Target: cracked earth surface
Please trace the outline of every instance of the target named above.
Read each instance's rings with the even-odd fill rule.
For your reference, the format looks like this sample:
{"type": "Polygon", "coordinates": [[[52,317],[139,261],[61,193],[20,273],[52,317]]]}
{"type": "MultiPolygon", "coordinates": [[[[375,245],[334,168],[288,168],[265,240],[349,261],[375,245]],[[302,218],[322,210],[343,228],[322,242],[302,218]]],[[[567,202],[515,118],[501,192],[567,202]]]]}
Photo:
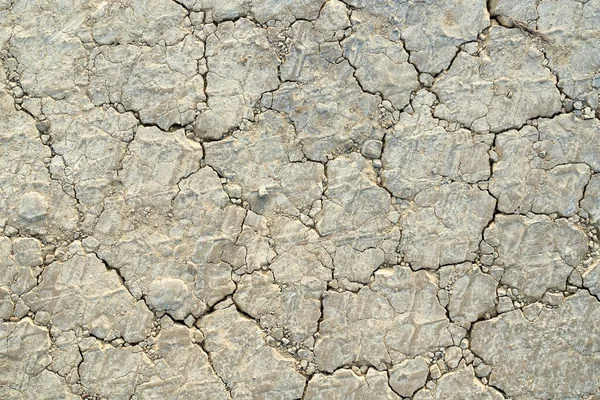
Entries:
{"type": "Polygon", "coordinates": [[[600,0],[341,0],[136,0],[118,1],[0,0],[0,399],[269,399],[416,399],[600,399],[600,0]]]}

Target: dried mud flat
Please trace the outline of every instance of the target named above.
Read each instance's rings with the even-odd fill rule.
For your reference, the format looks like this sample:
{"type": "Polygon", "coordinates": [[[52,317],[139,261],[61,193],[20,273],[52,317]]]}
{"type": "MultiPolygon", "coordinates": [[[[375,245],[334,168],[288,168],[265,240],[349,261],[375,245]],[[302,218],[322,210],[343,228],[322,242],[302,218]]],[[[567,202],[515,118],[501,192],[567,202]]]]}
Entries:
{"type": "Polygon", "coordinates": [[[600,399],[600,107],[600,0],[250,0],[140,0],[116,1],[0,0],[0,399],[269,399],[421,399],[600,399]]]}

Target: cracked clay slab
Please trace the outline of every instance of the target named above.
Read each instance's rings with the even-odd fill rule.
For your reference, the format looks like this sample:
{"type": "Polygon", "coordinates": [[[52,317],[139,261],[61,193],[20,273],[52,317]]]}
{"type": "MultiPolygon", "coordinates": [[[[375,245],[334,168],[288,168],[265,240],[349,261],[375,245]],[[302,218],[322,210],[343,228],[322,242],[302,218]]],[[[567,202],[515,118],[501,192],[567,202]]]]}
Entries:
{"type": "Polygon", "coordinates": [[[0,399],[5,400],[481,400],[600,400],[600,0],[136,0],[120,1],[0,0],[0,399]]]}

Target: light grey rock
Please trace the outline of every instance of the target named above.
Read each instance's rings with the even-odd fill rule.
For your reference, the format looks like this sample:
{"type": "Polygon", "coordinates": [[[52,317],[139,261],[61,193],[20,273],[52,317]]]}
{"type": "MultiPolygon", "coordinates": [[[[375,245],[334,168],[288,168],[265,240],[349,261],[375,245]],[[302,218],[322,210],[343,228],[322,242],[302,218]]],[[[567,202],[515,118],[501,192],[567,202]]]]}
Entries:
{"type": "Polygon", "coordinates": [[[383,264],[385,255],[382,249],[370,248],[360,252],[347,245],[337,248],[333,260],[335,268],[334,273],[334,278],[346,278],[353,282],[359,282],[364,284],[368,283],[369,279],[375,270],[383,264]]]}
{"type": "Polygon", "coordinates": [[[395,392],[404,397],[410,397],[418,390],[424,386],[429,374],[429,366],[427,360],[423,357],[418,357],[411,359],[405,360],[391,368],[389,374],[389,384],[395,392]]]}
{"type": "Polygon", "coordinates": [[[330,372],[341,366],[352,363],[360,365],[372,365],[378,368],[385,368],[385,365],[394,364],[407,357],[412,357],[442,346],[451,344],[451,338],[447,328],[449,323],[445,315],[445,311],[437,301],[435,281],[426,271],[412,272],[407,266],[376,270],[375,280],[370,288],[364,287],[356,294],[349,292],[328,292],[323,301],[323,319],[320,325],[320,335],[315,345],[316,362],[320,370],[330,372]]]}
{"type": "Polygon", "coordinates": [[[523,307],[522,312],[523,310],[523,316],[528,320],[532,322],[535,321],[540,314],[543,309],[543,305],[539,302],[537,302],[523,307]]]}
{"type": "Polygon", "coordinates": [[[417,392],[413,397],[413,399],[418,400],[431,400],[434,398],[432,394],[429,389],[433,389],[434,387],[434,383],[432,382],[429,384],[430,388],[425,388],[417,392]]]}
{"type": "Polygon", "coordinates": [[[456,346],[451,346],[445,350],[444,356],[444,360],[448,368],[453,369],[457,368],[462,358],[463,353],[460,347],[456,346]]]}
{"type": "Polygon", "coordinates": [[[100,3],[96,5],[96,11],[92,6],[94,20],[92,24],[92,36],[95,42],[101,45],[126,44],[133,43],[144,43],[153,46],[162,41],[171,46],[181,42],[190,30],[185,21],[187,13],[185,9],[176,3],[165,3],[157,1],[144,2],[139,0],[135,0],[125,4],[117,3],[100,3]]]}
{"type": "Polygon", "coordinates": [[[233,297],[236,304],[245,312],[260,321],[261,326],[272,329],[282,328],[289,332],[288,338],[292,344],[299,344],[316,333],[321,315],[321,297],[327,286],[327,282],[331,280],[331,270],[323,266],[316,256],[301,247],[297,247],[275,258],[269,268],[273,272],[267,271],[257,271],[249,275],[243,276],[233,297]]]}
{"type": "Polygon", "coordinates": [[[142,350],[134,346],[130,347],[116,348],[110,345],[97,342],[83,353],[83,361],[78,368],[82,386],[87,392],[96,394],[103,397],[116,399],[131,398],[134,394],[138,385],[148,380],[151,373],[151,361],[142,350]]]}
{"type": "MultiPolygon", "coordinates": [[[[70,237],[77,227],[78,218],[75,206],[76,201],[63,190],[60,183],[52,179],[43,160],[51,156],[51,150],[43,144],[37,136],[34,120],[26,114],[15,110],[13,100],[3,87],[0,93],[0,138],[3,150],[0,154],[0,180],[2,187],[0,194],[0,220],[3,226],[8,225],[20,231],[22,235],[45,235],[59,237],[70,237]]],[[[6,76],[2,69],[0,75],[0,82],[6,83],[6,76]]]]}
{"type": "Polygon", "coordinates": [[[499,296],[498,304],[496,307],[497,312],[500,314],[500,313],[504,313],[510,311],[514,309],[514,306],[512,301],[509,297],[504,296],[500,297],[499,296]]]}
{"type": "MultiPolygon", "coordinates": [[[[104,109],[94,108],[87,112],[79,114],[75,120],[72,115],[64,114],[51,115],[49,119],[52,127],[52,147],[56,155],[53,159],[52,170],[53,177],[72,185],[73,189],[77,194],[77,200],[87,216],[96,215],[96,210],[101,209],[104,199],[119,189],[119,178],[118,173],[122,166],[121,162],[125,156],[127,146],[133,139],[139,122],[131,112],[120,113],[113,108],[104,109]]],[[[85,228],[89,228],[87,222],[85,228]]]]}
{"type": "Polygon", "coordinates": [[[435,399],[454,399],[459,393],[461,398],[472,400],[480,399],[499,400],[504,398],[500,392],[483,384],[474,376],[473,367],[462,364],[457,370],[447,373],[438,380],[433,397],[435,399]]]}
{"type": "Polygon", "coordinates": [[[537,128],[539,132],[539,138],[540,142],[538,152],[547,155],[540,163],[543,168],[549,169],[562,164],[573,163],[580,163],[587,164],[594,173],[600,171],[600,161],[597,156],[600,146],[597,141],[600,136],[600,123],[597,119],[587,120],[582,120],[577,118],[572,114],[563,114],[550,119],[540,119],[537,128]]]}
{"type": "Polygon", "coordinates": [[[238,313],[234,306],[215,311],[200,320],[200,328],[205,337],[204,346],[209,355],[216,373],[225,383],[230,390],[233,398],[298,398],[302,395],[305,384],[305,378],[295,370],[293,360],[290,356],[280,353],[266,344],[264,335],[256,323],[238,313]]]}
{"type": "Polygon", "coordinates": [[[483,273],[478,269],[470,268],[465,274],[457,278],[450,286],[451,293],[449,299],[448,309],[451,320],[459,325],[468,327],[470,323],[482,318],[487,312],[491,312],[494,308],[494,300],[496,296],[497,281],[489,275],[483,273]]]}
{"type": "Polygon", "coordinates": [[[593,339],[598,329],[599,302],[584,291],[580,291],[574,295],[566,299],[563,305],[557,309],[543,308],[538,316],[531,324],[518,309],[488,321],[478,322],[474,325],[471,337],[471,347],[484,361],[493,367],[489,378],[490,384],[501,389],[509,396],[516,399],[535,398],[559,398],[575,396],[586,396],[596,393],[600,359],[597,357],[598,342],[593,339]]]}
{"type": "Polygon", "coordinates": [[[544,54],[532,46],[532,40],[519,30],[493,26],[490,30],[490,39],[485,56],[472,56],[464,52],[459,52],[447,73],[434,83],[432,90],[439,96],[440,104],[435,109],[435,117],[458,122],[479,132],[497,132],[512,128],[520,128],[527,120],[538,117],[550,117],[561,109],[560,94],[556,86],[556,77],[542,65],[544,54]],[[468,76],[468,85],[462,82],[468,76]]]}
{"type": "Polygon", "coordinates": [[[564,219],[551,220],[546,216],[536,215],[530,218],[525,216],[509,215],[497,215],[494,221],[484,233],[485,241],[496,248],[499,255],[494,264],[504,270],[500,283],[519,289],[518,293],[532,300],[540,299],[545,292],[549,289],[565,290],[567,279],[573,268],[582,261],[588,250],[586,235],[581,229],[564,219]]]}
{"type": "Polygon", "coordinates": [[[583,198],[580,203],[581,208],[587,212],[592,223],[596,223],[600,222],[600,175],[597,174],[592,176],[585,190],[585,194],[583,198]]]}
{"type": "MultiPolygon", "coordinates": [[[[82,340],[81,336],[78,338],[75,330],[61,331],[55,327],[51,327],[53,335],[53,345],[50,352],[52,362],[48,367],[49,370],[54,372],[61,376],[68,376],[74,374],[78,374],[77,367],[82,363],[83,359],[80,347],[82,340]]],[[[87,348],[94,343],[94,339],[87,339],[90,343],[82,345],[82,348],[87,348]]],[[[35,317],[43,312],[38,310],[35,317]]]]}
{"type": "Polygon", "coordinates": [[[412,200],[420,192],[440,184],[448,179],[469,183],[473,183],[489,179],[490,172],[488,151],[492,140],[491,135],[472,135],[469,131],[462,129],[455,132],[449,132],[444,128],[437,126],[431,129],[420,129],[410,125],[398,124],[395,130],[390,134],[386,135],[386,144],[382,159],[383,164],[382,179],[382,184],[392,192],[396,197],[412,200]]]}
{"type": "Polygon", "coordinates": [[[22,195],[19,202],[18,212],[20,217],[24,219],[29,222],[33,222],[41,220],[45,218],[47,214],[48,204],[47,200],[38,192],[27,192],[22,195]]]}
{"type": "Polygon", "coordinates": [[[414,2],[398,3],[391,1],[346,0],[349,5],[363,9],[367,12],[382,19],[389,21],[390,26],[385,26],[385,30],[393,40],[402,39],[411,56],[410,61],[422,72],[437,74],[448,67],[459,46],[463,43],[476,40],[479,33],[489,25],[489,16],[486,10],[486,3],[480,0],[472,0],[455,3],[441,4],[435,8],[426,3],[414,2]]]}
{"type": "Polygon", "coordinates": [[[382,152],[383,144],[381,141],[375,140],[366,140],[361,149],[361,154],[367,158],[376,159],[380,158],[382,152]]]}
{"type": "Polygon", "coordinates": [[[442,371],[440,367],[440,364],[436,363],[434,363],[430,365],[429,370],[429,377],[434,381],[438,380],[442,375],[442,371]]]}
{"type": "Polygon", "coordinates": [[[306,21],[299,21],[293,25],[288,32],[290,43],[289,53],[280,67],[282,83],[273,93],[272,108],[287,115],[294,124],[297,134],[297,139],[301,141],[303,152],[309,160],[326,162],[328,154],[342,151],[349,139],[361,145],[367,139],[381,140],[384,135],[383,129],[378,122],[378,107],[382,100],[379,96],[364,92],[354,77],[355,70],[347,60],[336,62],[344,54],[336,38],[343,39],[345,29],[351,25],[345,10],[338,1],[332,1],[327,3],[317,20],[313,23],[306,21]]]}
{"type": "Polygon", "coordinates": [[[549,40],[544,44],[550,68],[558,75],[558,85],[565,94],[573,99],[587,99],[594,108],[598,108],[598,87],[593,85],[593,80],[596,76],[600,63],[599,59],[600,49],[598,42],[600,35],[595,22],[600,14],[600,5],[595,1],[585,5],[581,5],[571,1],[562,0],[558,2],[542,1],[537,8],[537,28],[549,40]]]}
{"type": "Polygon", "coordinates": [[[231,399],[225,385],[215,373],[206,354],[198,343],[193,343],[194,337],[194,331],[179,325],[172,324],[168,318],[162,318],[161,323],[161,330],[156,338],[155,351],[160,358],[154,362],[152,373],[148,380],[136,387],[134,399],[147,399],[177,397],[185,398],[194,397],[202,400],[217,399],[231,399]]]}
{"type": "Polygon", "coordinates": [[[0,289],[0,318],[3,320],[8,320],[12,316],[13,312],[15,306],[13,301],[11,298],[9,290],[5,286],[0,289]]]}
{"type": "Polygon", "coordinates": [[[260,24],[273,20],[279,20],[289,22],[298,19],[314,20],[318,17],[326,0],[251,0],[251,10],[253,15],[260,24]]]}
{"type": "Polygon", "coordinates": [[[596,296],[596,297],[600,296],[600,264],[596,261],[586,269],[582,276],[583,280],[582,285],[588,289],[592,295],[596,296]]]}
{"type": "Polygon", "coordinates": [[[238,197],[248,202],[254,212],[262,215],[273,216],[283,213],[297,217],[300,211],[308,208],[321,197],[323,190],[324,166],[315,162],[291,162],[295,155],[302,154],[295,141],[293,127],[282,117],[271,111],[267,111],[259,117],[258,121],[252,125],[249,131],[239,132],[230,137],[220,141],[206,143],[204,147],[206,152],[205,161],[221,175],[240,187],[238,197]]]}
{"type": "MultiPolygon", "coordinates": [[[[172,180],[171,195],[162,197],[166,210],[150,208],[148,215],[137,216],[131,213],[125,201],[117,198],[107,200],[95,230],[95,236],[100,242],[98,253],[110,266],[119,269],[129,289],[137,299],[146,295],[150,305],[157,307],[156,311],[165,311],[178,320],[184,320],[190,313],[198,319],[207,309],[235,291],[235,284],[231,279],[232,266],[222,261],[222,254],[237,250],[235,243],[241,231],[246,211],[240,207],[231,204],[221,185],[218,175],[209,166],[193,171],[191,159],[183,157],[186,153],[180,149],[173,151],[172,155],[181,157],[188,162],[180,166],[189,168],[190,176],[170,175],[182,173],[170,170],[145,170],[151,182],[172,180]],[[170,285],[153,283],[160,280],[166,280],[170,285]],[[182,295],[180,291],[187,291],[188,296],[182,295]],[[171,217],[162,213],[171,213],[171,217]]],[[[162,198],[148,196],[147,201],[154,201],[162,198]]],[[[151,188],[149,186],[139,186],[142,190],[151,188]]],[[[160,186],[157,182],[155,187],[158,191],[160,186]]],[[[160,151],[159,146],[155,146],[156,151],[160,151]]]]}
{"type": "Polygon", "coordinates": [[[564,301],[564,297],[563,293],[560,293],[546,292],[542,298],[542,301],[547,304],[554,307],[558,306],[564,301]]]}
{"type": "Polygon", "coordinates": [[[600,289],[597,222],[600,217],[599,31],[599,0],[464,0],[452,2],[377,0],[153,0],[64,2],[58,0],[0,1],[0,399],[265,399],[531,399],[596,398],[599,376],[597,312],[600,289]]]}
{"type": "Polygon", "coordinates": [[[19,61],[14,70],[18,75],[21,88],[29,96],[39,98],[51,97],[56,99],[79,98],[81,88],[85,89],[89,81],[88,71],[86,69],[88,54],[82,41],[92,39],[83,34],[78,37],[77,32],[83,22],[99,9],[98,3],[79,4],[66,9],[57,2],[51,1],[44,1],[38,5],[23,3],[11,9],[11,19],[2,21],[9,23],[6,27],[17,31],[8,38],[8,45],[11,49],[12,56],[19,61]]]}
{"type": "Polygon", "coordinates": [[[136,138],[129,147],[129,155],[126,155],[122,162],[122,169],[118,174],[123,183],[125,190],[125,198],[133,208],[141,209],[149,206],[163,212],[171,203],[180,190],[178,185],[183,178],[187,178],[200,168],[200,160],[203,155],[202,147],[197,143],[186,138],[183,130],[178,130],[169,134],[165,133],[154,127],[140,127],[136,134],[136,138]]]}
{"type": "Polygon", "coordinates": [[[69,258],[64,262],[56,261],[46,267],[42,275],[42,282],[31,291],[24,296],[25,302],[34,312],[42,310],[47,311],[51,316],[52,325],[64,331],[86,326],[94,336],[108,341],[121,337],[130,342],[138,342],[145,339],[150,332],[153,316],[143,301],[134,299],[124,286],[116,272],[107,269],[100,259],[93,254],[85,254],[79,242],[74,242],[69,249],[69,258]],[[96,300],[102,298],[101,303],[96,300]]]}
{"type": "Polygon", "coordinates": [[[280,318],[284,316],[284,311],[281,296],[281,287],[276,283],[272,272],[259,270],[252,273],[242,276],[238,284],[238,288],[234,294],[233,298],[237,305],[246,313],[262,322],[262,317],[274,314],[280,318]]]}
{"type": "Polygon", "coordinates": [[[0,396],[5,399],[12,400],[27,398],[38,398],[46,400],[58,398],[73,399],[78,398],[71,394],[63,378],[45,369],[52,361],[49,352],[51,343],[47,329],[34,325],[30,319],[25,319],[19,322],[13,323],[0,322],[0,362],[7,367],[0,369],[0,379],[3,383],[0,387],[0,396]]]}
{"type": "Polygon", "coordinates": [[[248,15],[250,9],[251,1],[249,0],[236,0],[227,2],[223,2],[216,0],[184,0],[180,3],[188,10],[192,10],[198,12],[211,13],[212,21],[219,22],[229,20],[234,20],[248,15]]]}
{"type": "Polygon", "coordinates": [[[223,134],[238,127],[243,119],[252,119],[252,108],[259,99],[262,93],[276,89],[279,85],[277,70],[280,63],[276,55],[271,49],[268,43],[265,30],[254,25],[250,20],[243,18],[236,21],[226,21],[218,25],[217,31],[207,38],[205,56],[207,60],[208,71],[206,78],[207,109],[202,112],[198,117],[195,124],[195,131],[201,138],[214,140],[222,138],[223,134]]]}
{"type": "Polygon", "coordinates": [[[140,121],[145,124],[155,124],[166,130],[175,125],[183,126],[194,121],[198,104],[205,102],[204,81],[197,69],[197,64],[204,54],[204,44],[192,35],[187,35],[183,40],[171,46],[159,45],[147,47],[130,44],[120,44],[116,46],[104,46],[96,48],[91,67],[96,73],[90,77],[89,90],[89,98],[96,106],[108,103],[120,103],[127,110],[138,113],[140,121]]]}
{"type": "Polygon", "coordinates": [[[355,400],[366,398],[377,400],[386,400],[401,399],[398,395],[392,391],[388,385],[386,373],[378,371],[370,367],[365,377],[358,376],[349,369],[340,369],[336,371],[331,375],[318,374],[314,375],[308,383],[306,397],[311,399],[332,400],[340,400],[342,399],[355,400]]]}
{"type": "Polygon", "coordinates": [[[421,192],[416,196],[414,208],[410,209],[399,223],[403,230],[400,246],[405,261],[409,262],[415,268],[437,269],[441,265],[458,263],[468,260],[474,260],[480,242],[482,238],[482,231],[491,220],[494,212],[495,199],[486,192],[466,184],[456,183],[447,184],[421,192]]]}
{"type": "Polygon", "coordinates": [[[41,272],[39,267],[42,263],[41,254],[41,247],[38,240],[31,238],[14,238],[12,241],[8,238],[0,236],[0,317],[5,320],[9,320],[10,316],[17,316],[19,305],[22,300],[18,298],[32,289],[38,284],[38,277],[41,272]]]}
{"type": "Polygon", "coordinates": [[[147,295],[148,306],[157,311],[173,311],[179,309],[190,295],[188,288],[184,281],[174,278],[163,277],[153,281],[150,285],[147,295]]]}
{"type": "Polygon", "coordinates": [[[353,29],[353,34],[341,43],[343,55],[356,70],[354,75],[360,84],[362,89],[371,93],[380,93],[384,99],[389,100],[396,109],[402,109],[409,103],[411,92],[418,88],[417,77],[417,71],[408,61],[408,55],[404,49],[402,41],[397,38],[393,39],[376,34],[376,23],[367,19],[362,13],[358,12],[352,16],[360,21],[353,29]]]}
{"type": "MultiPolygon", "coordinates": [[[[562,216],[571,216],[579,211],[579,203],[584,195],[584,189],[590,180],[590,166],[576,162],[587,161],[571,157],[568,161],[556,146],[559,141],[551,132],[556,132],[553,124],[569,123],[569,117],[566,119],[561,116],[551,120],[543,120],[538,123],[538,130],[532,127],[525,127],[519,131],[511,131],[499,134],[496,143],[496,150],[500,160],[494,164],[492,177],[490,181],[490,190],[498,199],[498,210],[507,213],[526,213],[530,211],[537,213],[550,214],[555,212],[562,216]]],[[[577,143],[578,139],[573,138],[573,143],[577,143]]]]}
{"type": "Polygon", "coordinates": [[[316,229],[319,235],[330,240],[337,246],[347,244],[360,251],[370,247],[376,247],[382,240],[387,239],[388,235],[386,231],[393,226],[387,218],[387,214],[390,210],[390,194],[375,183],[376,176],[372,166],[359,155],[354,154],[347,157],[341,157],[328,162],[327,173],[328,182],[321,212],[316,217],[316,229]]]}
{"type": "Polygon", "coordinates": [[[15,262],[21,265],[29,267],[34,267],[42,265],[43,263],[41,251],[41,243],[36,238],[15,238],[12,242],[12,251],[14,255],[15,262]]]}
{"type": "Polygon", "coordinates": [[[538,14],[536,5],[534,1],[497,0],[492,0],[489,4],[491,16],[494,16],[507,19],[510,18],[507,22],[502,21],[503,24],[510,25],[512,21],[518,21],[522,22],[527,26],[535,30],[535,24],[538,18],[538,14]]]}
{"type": "MultiPolygon", "coordinates": [[[[283,216],[274,219],[270,224],[270,231],[272,242],[274,246],[267,258],[270,263],[277,254],[282,254],[294,249],[297,246],[302,246],[306,245],[310,247],[310,251],[316,255],[321,252],[319,243],[327,244],[326,241],[319,237],[318,233],[312,228],[305,225],[300,221],[283,216]]],[[[325,251],[326,257],[330,259],[329,253],[325,251]]],[[[319,257],[321,262],[325,262],[323,258],[319,257]]]]}

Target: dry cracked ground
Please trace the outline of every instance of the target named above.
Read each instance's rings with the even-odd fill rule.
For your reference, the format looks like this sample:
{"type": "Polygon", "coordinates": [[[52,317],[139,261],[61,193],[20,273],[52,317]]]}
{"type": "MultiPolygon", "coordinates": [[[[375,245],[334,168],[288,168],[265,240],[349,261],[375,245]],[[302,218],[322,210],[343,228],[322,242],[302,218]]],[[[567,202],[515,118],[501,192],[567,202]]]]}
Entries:
{"type": "Polygon", "coordinates": [[[269,399],[416,399],[600,399],[600,379],[600,0],[127,0],[0,0],[0,399],[269,399]]]}

